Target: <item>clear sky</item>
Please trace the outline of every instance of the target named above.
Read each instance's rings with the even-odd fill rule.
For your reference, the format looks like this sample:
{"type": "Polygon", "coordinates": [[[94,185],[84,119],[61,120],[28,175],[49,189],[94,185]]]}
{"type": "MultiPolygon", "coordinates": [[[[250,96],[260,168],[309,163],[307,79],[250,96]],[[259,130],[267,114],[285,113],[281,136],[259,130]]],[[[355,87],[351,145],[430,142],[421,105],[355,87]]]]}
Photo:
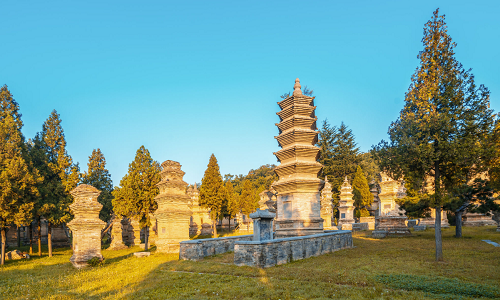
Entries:
{"type": "Polygon", "coordinates": [[[497,113],[500,109],[500,1],[189,1],[122,1],[3,1],[1,7],[0,85],[7,84],[21,108],[24,136],[32,139],[54,108],[60,114],[70,154],[84,171],[87,167],[88,157],[94,148],[100,148],[106,158],[114,185],[118,185],[139,147],[143,144],[160,163],[168,159],[181,162],[187,183],[200,182],[212,152],[216,155],[222,174],[243,174],[264,164],[277,163],[273,152],[280,150],[275,139],[279,96],[292,90],[295,78],[314,90],[318,127],[326,117],[333,126],[343,122],[351,128],[362,151],[367,151],[382,139],[387,139],[387,127],[398,117],[412,75],[419,63],[417,56],[422,47],[423,26],[437,7],[445,14],[450,36],[457,43],[456,58],[467,68],[472,68],[477,82],[485,84],[491,91],[491,106],[497,113]]]}

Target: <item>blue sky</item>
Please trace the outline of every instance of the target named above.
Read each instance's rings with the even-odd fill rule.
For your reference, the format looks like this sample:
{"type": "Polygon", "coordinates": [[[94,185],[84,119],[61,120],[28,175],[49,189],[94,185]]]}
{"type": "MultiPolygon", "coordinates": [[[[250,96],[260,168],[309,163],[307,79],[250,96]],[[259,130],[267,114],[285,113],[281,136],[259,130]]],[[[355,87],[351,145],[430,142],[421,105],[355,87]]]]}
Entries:
{"type": "Polygon", "coordinates": [[[114,185],[118,185],[139,147],[143,144],[160,163],[168,159],[181,162],[187,183],[200,182],[212,152],[217,156],[222,174],[243,174],[264,164],[277,163],[273,153],[280,149],[275,139],[279,96],[292,89],[295,78],[314,90],[318,127],[326,117],[333,126],[343,121],[351,128],[362,151],[367,151],[382,139],[387,139],[387,127],[398,117],[411,77],[419,63],[417,56],[422,47],[423,26],[437,7],[445,14],[449,33],[457,44],[456,57],[467,68],[472,68],[477,82],[484,84],[491,90],[491,106],[497,113],[500,108],[499,52],[500,46],[500,1],[185,1],[4,1],[0,23],[2,35],[0,84],[7,84],[21,108],[25,136],[32,139],[54,108],[60,114],[70,154],[84,171],[93,148],[100,148],[105,155],[114,185]]]}

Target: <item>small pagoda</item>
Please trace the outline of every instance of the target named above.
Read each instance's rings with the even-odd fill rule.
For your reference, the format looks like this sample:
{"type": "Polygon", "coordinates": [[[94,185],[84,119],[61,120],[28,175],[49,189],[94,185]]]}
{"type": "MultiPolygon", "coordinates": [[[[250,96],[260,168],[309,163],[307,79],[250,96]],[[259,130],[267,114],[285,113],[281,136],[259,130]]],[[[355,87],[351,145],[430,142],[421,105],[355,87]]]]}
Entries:
{"type": "Polygon", "coordinates": [[[162,163],[161,180],[157,185],[160,193],[155,198],[158,204],[158,208],[154,214],[157,220],[157,226],[158,234],[156,244],[158,252],[171,253],[179,253],[179,242],[189,239],[189,227],[191,212],[189,206],[190,198],[186,192],[187,183],[182,180],[185,173],[181,169],[180,163],[168,160],[162,163]]]}
{"type": "Polygon", "coordinates": [[[300,82],[298,77],[295,82],[293,94],[282,101],[277,102],[281,110],[277,113],[281,122],[275,125],[279,128],[279,134],[276,138],[282,149],[274,153],[281,164],[274,169],[280,179],[271,186],[277,193],[277,201],[276,238],[323,233],[323,220],[320,215],[320,191],[324,183],[318,176],[323,166],[318,162],[320,149],[315,146],[318,138],[318,133],[316,125],[317,118],[315,114],[314,98],[302,94],[300,82]]]}
{"type": "Polygon", "coordinates": [[[321,217],[324,221],[323,226],[325,230],[331,230],[335,228],[333,227],[332,223],[333,216],[332,197],[332,187],[328,180],[327,176],[325,176],[325,183],[323,188],[321,191],[321,217]]]}
{"type": "Polygon", "coordinates": [[[339,214],[338,227],[344,229],[348,229],[352,228],[350,224],[355,223],[353,212],[354,212],[354,203],[352,190],[353,190],[346,176],[344,181],[341,187],[339,198],[340,198],[339,203],[339,214]]]}

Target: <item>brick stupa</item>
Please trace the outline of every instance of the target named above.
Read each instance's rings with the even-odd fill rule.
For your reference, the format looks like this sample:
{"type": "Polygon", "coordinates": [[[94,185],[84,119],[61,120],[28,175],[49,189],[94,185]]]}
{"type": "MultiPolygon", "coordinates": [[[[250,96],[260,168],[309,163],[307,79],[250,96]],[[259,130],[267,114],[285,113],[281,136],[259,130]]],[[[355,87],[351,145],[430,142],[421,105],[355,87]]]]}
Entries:
{"type": "Polygon", "coordinates": [[[279,134],[276,138],[282,150],[274,153],[281,164],[275,170],[280,179],[272,185],[277,192],[277,207],[278,215],[276,221],[276,238],[323,233],[323,220],[320,215],[320,191],[324,183],[318,176],[323,166],[318,162],[320,149],[315,146],[318,136],[315,113],[314,98],[302,94],[300,82],[298,77],[295,82],[293,94],[282,101],[278,102],[281,111],[277,113],[280,119],[280,123],[275,125],[279,128],[279,134]]]}
{"type": "Polygon", "coordinates": [[[179,253],[179,242],[189,239],[189,228],[191,212],[189,206],[190,198],[186,192],[187,183],[182,180],[185,173],[181,169],[180,163],[169,160],[162,163],[161,180],[157,185],[160,192],[155,198],[158,204],[158,208],[154,214],[157,220],[158,237],[156,241],[157,251],[167,253],[179,253]]]}

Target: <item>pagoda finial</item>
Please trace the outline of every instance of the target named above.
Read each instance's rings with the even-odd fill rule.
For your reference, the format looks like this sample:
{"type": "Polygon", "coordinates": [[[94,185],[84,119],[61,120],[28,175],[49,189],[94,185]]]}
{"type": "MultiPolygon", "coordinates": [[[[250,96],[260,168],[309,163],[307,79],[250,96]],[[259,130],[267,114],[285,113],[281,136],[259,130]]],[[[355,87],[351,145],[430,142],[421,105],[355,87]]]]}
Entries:
{"type": "Polygon", "coordinates": [[[328,182],[328,179],[326,175],[325,178],[325,183],[328,182]]]}
{"type": "Polygon", "coordinates": [[[302,94],[300,82],[299,78],[296,78],[294,86],[293,96],[302,96],[302,94]]]}
{"type": "Polygon", "coordinates": [[[198,184],[194,183],[194,191],[195,191],[199,190],[197,189],[197,185],[198,184]]]}

